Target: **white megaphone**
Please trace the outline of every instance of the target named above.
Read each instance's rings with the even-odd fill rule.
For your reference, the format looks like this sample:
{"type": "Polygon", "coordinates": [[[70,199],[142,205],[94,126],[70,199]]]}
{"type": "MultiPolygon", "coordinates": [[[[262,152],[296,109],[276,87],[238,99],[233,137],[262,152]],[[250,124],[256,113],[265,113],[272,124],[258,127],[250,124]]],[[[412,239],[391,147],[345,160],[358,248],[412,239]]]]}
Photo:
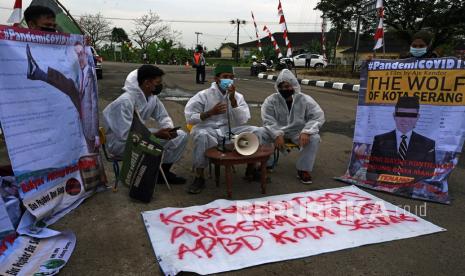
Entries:
{"type": "Polygon", "coordinates": [[[257,136],[253,133],[249,132],[245,132],[238,135],[234,135],[232,138],[233,144],[234,142],[234,147],[239,154],[246,156],[252,155],[253,154],[258,150],[259,146],[259,140],[257,136]]]}

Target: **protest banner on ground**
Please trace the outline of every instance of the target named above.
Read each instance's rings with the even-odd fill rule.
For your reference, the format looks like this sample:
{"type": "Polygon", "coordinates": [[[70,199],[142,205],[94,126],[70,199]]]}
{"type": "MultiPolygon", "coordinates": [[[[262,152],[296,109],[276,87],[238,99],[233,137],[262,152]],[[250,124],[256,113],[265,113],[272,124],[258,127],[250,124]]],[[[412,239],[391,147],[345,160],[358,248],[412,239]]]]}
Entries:
{"type": "Polygon", "coordinates": [[[76,239],[73,233],[66,231],[58,235],[45,239],[39,239],[26,236],[21,236],[11,240],[5,244],[5,248],[0,248],[0,275],[54,275],[58,273],[60,269],[64,267],[71,255],[74,249],[76,243],[76,239]]]}
{"type": "Polygon", "coordinates": [[[44,227],[57,220],[95,191],[96,186],[100,183],[100,160],[98,154],[94,153],[98,142],[98,110],[97,85],[92,55],[89,48],[84,46],[84,36],[59,33],[50,33],[6,26],[0,26],[0,81],[0,117],[8,152],[19,189],[21,198],[28,214],[36,218],[35,223],[44,227]]]}
{"type": "Polygon", "coordinates": [[[338,179],[352,184],[409,197],[445,203],[451,202],[448,192],[448,178],[458,162],[465,138],[465,61],[452,58],[418,59],[413,58],[401,60],[373,60],[362,66],[360,89],[352,154],[346,174],[338,179]]]}
{"type": "Polygon", "coordinates": [[[439,232],[445,230],[387,202],[373,196],[355,187],[347,187],[275,196],[241,201],[217,200],[205,205],[182,208],[166,208],[141,213],[159,264],[166,275],[174,275],[182,271],[204,274],[217,273],[267,263],[310,256],[370,244],[402,239],[439,232]]]}

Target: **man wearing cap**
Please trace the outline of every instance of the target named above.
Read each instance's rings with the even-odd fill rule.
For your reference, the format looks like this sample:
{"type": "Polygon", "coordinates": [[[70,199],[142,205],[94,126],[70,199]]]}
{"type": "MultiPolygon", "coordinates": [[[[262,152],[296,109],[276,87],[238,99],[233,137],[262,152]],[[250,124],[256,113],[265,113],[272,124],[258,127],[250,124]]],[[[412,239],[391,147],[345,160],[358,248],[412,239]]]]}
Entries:
{"type": "MultiPolygon", "coordinates": [[[[396,125],[396,129],[389,132],[375,136],[372,147],[369,165],[367,171],[367,180],[378,181],[379,175],[383,174],[404,176],[413,178],[415,182],[432,177],[426,175],[434,173],[434,166],[436,158],[435,153],[435,141],[413,131],[419,118],[419,98],[415,96],[411,97],[407,96],[403,96],[398,99],[393,116],[396,125]],[[425,162],[423,166],[415,166],[410,161],[416,161],[425,162]],[[424,175],[420,175],[413,170],[418,170],[423,171],[424,175]]],[[[413,185],[404,189],[409,196],[413,190],[413,185]]]]}
{"type": "Polygon", "coordinates": [[[231,65],[218,65],[214,70],[214,81],[209,88],[199,92],[190,99],[185,108],[186,123],[194,126],[191,132],[193,139],[193,166],[196,171],[196,176],[193,183],[189,187],[188,192],[194,194],[200,193],[205,186],[204,170],[208,165],[208,160],[205,156],[205,151],[210,148],[216,146],[223,141],[223,137],[228,137],[228,116],[232,127],[231,132],[237,135],[243,132],[253,132],[260,138],[261,128],[243,125],[251,118],[249,108],[242,94],[237,92],[233,82],[234,78],[234,73],[231,65]]]}

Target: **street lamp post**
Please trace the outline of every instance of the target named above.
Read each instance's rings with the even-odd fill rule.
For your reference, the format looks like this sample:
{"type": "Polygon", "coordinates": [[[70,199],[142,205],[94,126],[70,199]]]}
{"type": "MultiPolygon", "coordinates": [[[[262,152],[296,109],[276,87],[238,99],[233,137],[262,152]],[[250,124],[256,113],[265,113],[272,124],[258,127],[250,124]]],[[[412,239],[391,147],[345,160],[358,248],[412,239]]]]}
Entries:
{"type": "Polygon", "coordinates": [[[241,24],[246,24],[246,21],[244,20],[237,19],[229,21],[231,22],[229,23],[233,24],[237,24],[236,29],[237,27],[237,34],[236,47],[236,51],[235,60],[237,64],[239,61],[239,51],[240,53],[239,46],[239,29],[241,24]]]}
{"type": "Polygon", "coordinates": [[[361,16],[370,13],[374,12],[376,9],[376,0],[369,0],[364,3],[362,3],[357,12],[357,23],[355,36],[354,43],[354,50],[352,68],[352,72],[356,72],[356,61],[358,54],[360,31],[360,26],[361,16]]]}
{"type": "Polygon", "coordinates": [[[199,43],[199,35],[200,35],[204,34],[200,32],[195,32],[195,33],[197,37],[196,42],[196,47],[199,43]]]}

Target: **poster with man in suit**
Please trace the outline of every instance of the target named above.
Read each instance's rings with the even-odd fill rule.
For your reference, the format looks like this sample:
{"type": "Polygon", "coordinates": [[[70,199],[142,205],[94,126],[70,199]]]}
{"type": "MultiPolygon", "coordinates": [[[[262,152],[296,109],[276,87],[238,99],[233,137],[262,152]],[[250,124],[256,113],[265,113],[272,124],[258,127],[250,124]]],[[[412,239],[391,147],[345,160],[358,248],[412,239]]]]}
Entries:
{"type": "Polygon", "coordinates": [[[424,136],[414,131],[420,115],[419,110],[419,98],[415,96],[411,97],[407,96],[403,96],[398,99],[393,116],[396,128],[389,132],[376,135],[373,140],[370,157],[367,169],[367,179],[369,180],[382,182],[390,176],[403,176],[404,184],[399,191],[407,195],[411,195],[413,188],[413,184],[423,179],[431,178],[434,174],[435,162],[435,141],[424,136]],[[413,161],[424,162],[425,168],[420,171],[413,161]],[[393,164],[393,166],[386,166],[386,164],[393,164]]]}
{"type": "Polygon", "coordinates": [[[412,58],[397,60],[371,60],[362,64],[356,121],[352,149],[352,153],[346,173],[337,179],[347,183],[395,194],[401,196],[443,203],[450,203],[450,184],[460,185],[461,181],[457,179],[453,172],[458,163],[465,139],[465,61],[450,57],[444,58],[412,58]]]}
{"type": "Polygon", "coordinates": [[[74,50],[79,62],[79,71],[77,79],[73,80],[67,77],[61,72],[51,67],[48,68],[47,72],[44,72],[33,58],[29,45],[26,46],[26,51],[28,62],[27,78],[31,80],[41,80],[53,86],[68,96],[79,113],[83,132],[89,153],[95,153],[99,146],[98,123],[98,107],[97,82],[93,67],[89,62],[88,55],[86,49],[80,41],[74,42],[74,50]]]}

